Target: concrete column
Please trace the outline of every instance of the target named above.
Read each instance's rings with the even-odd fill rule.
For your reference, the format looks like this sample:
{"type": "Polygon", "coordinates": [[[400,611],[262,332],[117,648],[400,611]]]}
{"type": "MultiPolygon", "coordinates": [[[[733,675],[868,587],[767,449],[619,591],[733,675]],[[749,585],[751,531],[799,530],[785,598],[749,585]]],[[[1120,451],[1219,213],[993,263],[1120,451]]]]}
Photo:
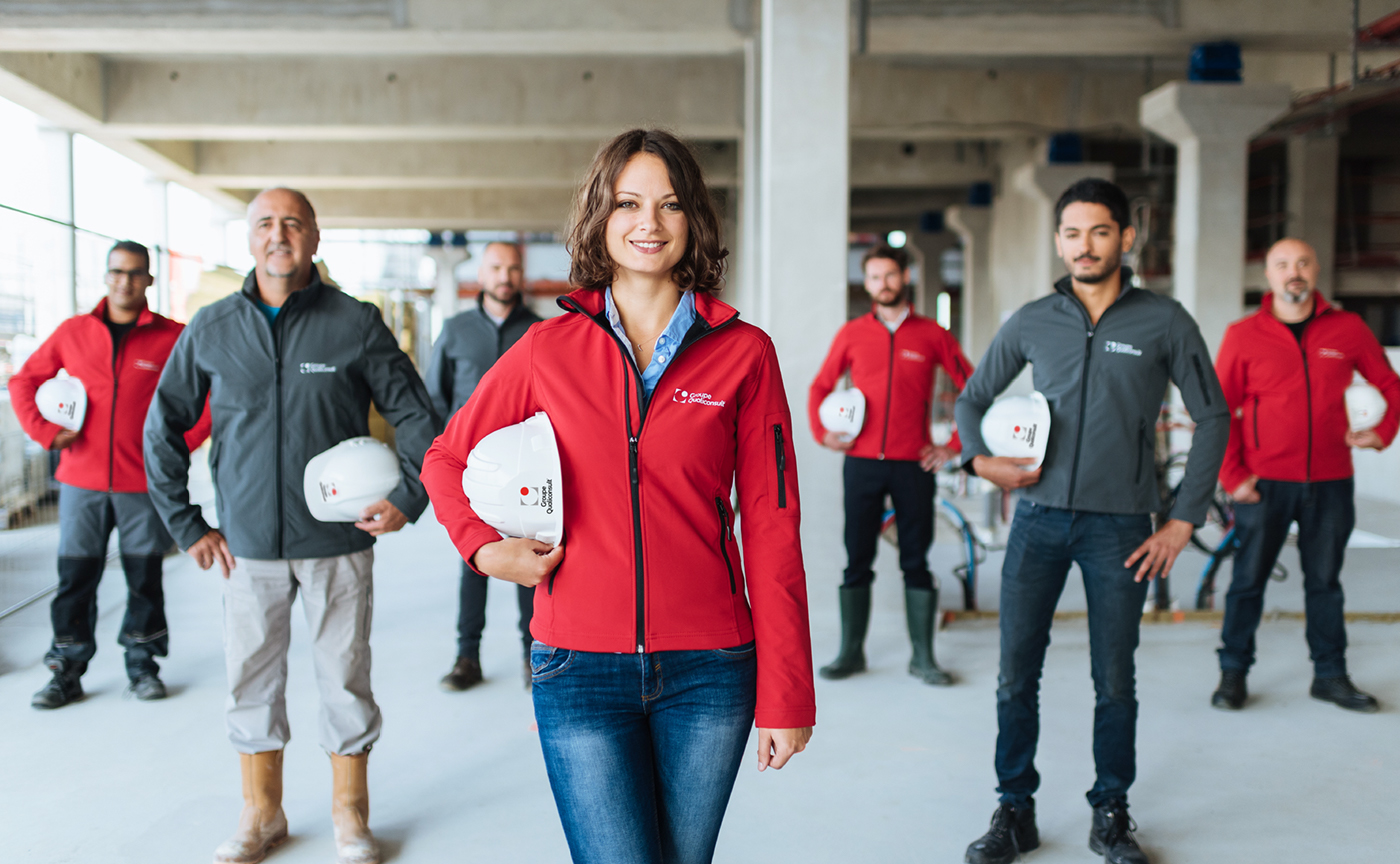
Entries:
{"type": "Polygon", "coordinates": [[[1217,350],[1227,324],[1242,315],[1244,272],[1248,141],[1289,108],[1291,94],[1287,85],[1184,82],[1171,82],[1140,98],[1141,125],[1174,143],[1178,147],[1173,260],[1174,295],[1195,318],[1211,351],[1217,350]]]}
{"type": "Polygon", "coordinates": [[[961,317],[961,345],[967,357],[977,365],[1000,325],[991,283],[991,208],[957,205],[945,209],[945,223],[959,236],[963,251],[963,275],[961,317]]]}
{"type": "Polygon", "coordinates": [[[1321,270],[1317,289],[1330,299],[1334,292],[1335,245],[1338,180],[1339,139],[1336,135],[1300,135],[1287,138],[1288,173],[1287,178],[1287,235],[1304,240],[1315,248],[1321,270]]]}
{"type": "MultiPolygon", "coordinates": [[[[930,318],[935,318],[937,313],[936,303],[938,295],[946,289],[941,277],[941,261],[944,251],[957,245],[957,235],[950,230],[931,232],[922,231],[917,224],[911,224],[906,230],[908,238],[907,246],[911,255],[911,263],[917,261],[919,268],[918,278],[913,295],[916,312],[930,318]]],[[[951,322],[955,334],[960,328],[959,322],[951,322]]]]}
{"type": "Polygon", "coordinates": [[[1012,182],[1032,203],[1032,225],[1039,240],[1030,246],[1033,256],[1028,301],[1049,292],[1054,283],[1068,273],[1055,249],[1054,236],[1057,229],[1054,208],[1059,198],[1069,186],[1082,179],[1089,178],[1114,179],[1114,165],[1107,163],[1074,163],[1070,164],[1030,164],[1021,166],[1013,173],[1012,182]]]}
{"type": "Polygon", "coordinates": [[[455,275],[456,266],[467,259],[468,253],[465,247],[443,245],[428,247],[425,251],[436,263],[436,277],[433,295],[433,305],[434,315],[444,322],[456,314],[458,305],[458,285],[455,275]]]}
{"type": "MultiPolygon", "coordinates": [[[[758,240],[761,251],[752,320],[768,331],[775,343],[794,420],[796,445],[804,494],[804,536],[810,541],[809,562],[839,560],[841,531],[839,455],[818,448],[806,430],[806,392],[837,329],[845,322],[849,191],[849,0],[763,0],[759,52],[758,240]]],[[[824,584],[834,577],[834,566],[818,577],[824,584]]]]}

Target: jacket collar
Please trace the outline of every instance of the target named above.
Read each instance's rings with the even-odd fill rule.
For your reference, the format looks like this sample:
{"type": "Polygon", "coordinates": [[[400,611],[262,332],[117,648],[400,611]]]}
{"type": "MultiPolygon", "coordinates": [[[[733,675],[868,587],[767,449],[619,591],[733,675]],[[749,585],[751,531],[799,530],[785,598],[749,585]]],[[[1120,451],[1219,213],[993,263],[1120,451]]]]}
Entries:
{"type": "MultiPolygon", "coordinates": [[[[135,323],[138,327],[147,325],[153,323],[157,316],[150,308],[148,303],[138,315],[135,323]]],[[[104,296],[92,310],[89,314],[106,324],[107,318],[106,314],[108,306],[108,298],[104,296]]]]}
{"type": "MultiPolygon", "coordinates": [[[[697,319],[711,329],[724,325],[738,317],[738,311],[707,292],[695,293],[695,303],[697,319]]],[[[601,290],[591,289],[577,289],[558,300],[558,305],[568,312],[577,312],[595,319],[604,314],[604,295],[601,290]]]]}
{"type": "MultiPolygon", "coordinates": [[[[1124,266],[1120,268],[1121,282],[1120,293],[1115,303],[1127,296],[1130,292],[1139,290],[1132,285],[1133,273],[1131,268],[1124,266]]],[[[1065,275],[1054,284],[1054,291],[1078,301],[1077,297],[1073,292],[1071,275],[1065,275]]]]}
{"type": "MultiPolygon", "coordinates": [[[[313,266],[309,282],[307,286],[299,291],[293,292],[286,302],[283,308],[306,305],[314,302],[327,287],[321,278],[319,268],[313,266]]],[[[256,305],[261,303],[261,297],[257,287],[255,268],[247,274],[241,292],[245,297],[256,305]]]]}
{"type": "MultiPolygon", "coordinates": [[[[528,308],[524,300],[522,295],[518,301],[512,308],[500,326],[503,327],[510,325],[528,313],[528,308]]],[[[494,327],[495,323],[485,311],[482,296],[478,296],[476,309],[486,320],[490,321],[494,327]]]]}

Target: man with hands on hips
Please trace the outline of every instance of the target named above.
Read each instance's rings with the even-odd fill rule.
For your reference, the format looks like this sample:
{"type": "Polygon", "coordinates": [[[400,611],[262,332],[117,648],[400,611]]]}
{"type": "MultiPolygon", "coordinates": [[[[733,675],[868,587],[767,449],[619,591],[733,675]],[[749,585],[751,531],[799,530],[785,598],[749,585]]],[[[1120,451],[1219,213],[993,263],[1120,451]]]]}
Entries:
{"type": "Polygon", "coordinates": [[[1138,709],[1133,661],[1149,579],[1166,574],[1207,511],[1228,433],[1229,413],[1196,323],[1176,301],[1131,286],[1131,272],[1120,262],[1135,240],[1124,192],[1108,180],[1084,179],[1071,186],[1057,202],[1056,249],[1069,271],[1050,295],[1023,306],[1003,326],[955,404],[966,469],[1008,490],[1021,490],[1004,561],[1000,599],[1000,671],[997,695],[998,735],[995,757],[1001,800],[988,832],[967,848],[969,864],[1004,864],[1039,845],[1033,800],[1040,778],[1033,763],[1039,735],[1039,685],[1054,612],[1072,563],[1082,570],[1087,604],[1091,666],[1096,695],[1093,749],[1097,778],[1087,797],[1093,810],[1089,846],[1111,864],[1146,864],[1128,815],[1127,792],[1135,777],[1135,729],[1138,709]],[[1033,460],[992,456],[981,438],[980,426],[984,412],[1029,362],[1036,388],[1049,402],[1051,425],[1042,467],[1029,471],[1033,460]],[[1150,515],[1162,510],[1154,464],[1155,426],[1169,381],[1177,386],[1196,426],[1184,480],[1165,525],[1154,533],[1150,515]]]}
{"type": "Polygon", "coordinates": [[[1217,708],[1239,710],[1247,700],[1246,675],[1255,658],[1255,634],[1261,619],[1264,591],[1292,522],[1296,521],[1306,600],[1306,636],[1314,669],[1311,696],[1349,710],[1371,713],[1380,709],[1376,698],[1354,687],[1345,669],[1346,638],[1340,577],[1347,541],[1355,523],[1353,471],[1350,448],[1385,449],[1400,428],[1400,381],[1375,336],[1359,316],[1332,306],[1315,291],[1320,270],[1314,249],[1300,239],[1282,238],[1266,253],[1265,272],[1270,288],[1259,311],[1231,325],[1223,339],[1216,366],[1231,413],[1229,444],[1220,474],[1221,485],[1234,497],[1238,548],[1226,601],[1219,659],[1222,679],[1210,702],[1217,708]],[[1388,407],[1376,427],[1349,431],[1344,394],[1358,372],[1381,391],[1388,407]]]}
{"type": "Polygon", "coordinates": [[[428,502],[418,474],[439,422],[422,380],[375,308],[322,281],[313,261],[320,240],[314,210],[304,194],[291,189],[268,189],[256,196],[248,208],[249,242],[256,265],[239,292],[200,310],[182,334],[163,373],[145,425],[146,469],[153,501],[175,540],[206,570],[216,564],[223,576],[225,652],[230,691],[226,712],[227,733],[240,756],[245,804],[236,833],[214,853],[220,864],[255,862],[288,836],[281,804],[283,749],[290,738],[285,699],[291,604],[300,592],[313,642],[312,652],[321,701],[318,737],[333,766],[332,823],[340,864],[374,864],[380,857],[368,824],[367,755],[380,733],[381,715],[371,691],[369,638],[373,603],[373,545],[376,537],[399,529],[422,513],[428,502]],[[302,478],[309,460],[347,439],[368,435],[371,403],[394,429],[402,481],[387,497],[364,508],[357,523],[321,522],[310,515],[302,478]],[[214,427],[210,459],[220,528],[210,528],[187,494],[189,453],[181,436],[197,418],[207,396],[214,427]]]}

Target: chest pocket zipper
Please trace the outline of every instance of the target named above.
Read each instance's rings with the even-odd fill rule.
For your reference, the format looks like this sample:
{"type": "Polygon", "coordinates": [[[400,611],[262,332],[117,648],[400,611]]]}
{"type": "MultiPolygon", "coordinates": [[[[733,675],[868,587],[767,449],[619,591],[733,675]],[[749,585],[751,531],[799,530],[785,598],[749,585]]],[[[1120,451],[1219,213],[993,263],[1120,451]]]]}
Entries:
{"type": "Polygon", "coordinates": [[[781,424],[775,422],[773,429],[778,487],[778,507],[784,510],[787,506],[787,501],[785,481],[785,452],[784,437],[781,424]]]}
{"type": "Polygon", "coordinates": [[[732,527],[729,522],[727,510],[721,497],[715,497],[715,501],[719,518],[720,528],[719,544],[728,572],[731,595],[737,594],[737,585],[733,565],[728,550],[728,542],[734,538],[732,527]]]}

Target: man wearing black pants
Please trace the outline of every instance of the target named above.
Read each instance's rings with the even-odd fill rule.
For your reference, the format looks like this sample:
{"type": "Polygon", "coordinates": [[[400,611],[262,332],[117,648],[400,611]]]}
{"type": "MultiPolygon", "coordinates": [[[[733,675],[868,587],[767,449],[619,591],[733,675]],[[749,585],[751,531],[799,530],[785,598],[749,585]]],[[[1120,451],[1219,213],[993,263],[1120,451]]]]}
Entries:
{"type": "Polygon", "coordinates": [[[1149,579],[1165,574],[1206,514],[1229,433],[1229,413],[1198,326],[1178,302],[1132,286],[1131,274],[1120,261],[1135,239],[1125,193],[1107,180],[1084,179],[1071,186],[1057,202],[1055,244],[1069,271],[1051,294],[1021,307],[1001,328],[955,406],[967,468],[1006,490],[1021,489],[1003,566],[999,611],[1000,657],[997,697],[998,734],[994,760],[1001,798],[988,832],[966,849],[968,864],[1007,864],[1039,844],[1033,797],[1041,781],[1034,762],[1040,732],[1039,687],[1055,609],[1072,566],[1078,564],[1084,581],[1095,702],[1092,745],[1097,779],[1086,797],[1093,810],[1089,846],[1109,864],[1147,864],[1128,814],[1127,793],[1135,778],[1137,702],[1134,657],[1149,579]],[[1029,363],[1035,387],[1048,401],[1051,419],[1043,464],[1031,471],[1034,460],[992,455],[981,435],[981,423],[988,407],[1029,363]],[[1196,426],[1184,478],[1164,526],[1154,533],[1150,515],[1163,509],[1153,462],[1156,422],[1169,381],[1175,383],[1196,426]]]}
{"type": "Polygon", "coordinates": [[[1275,243],[1266,256],[1265,271],[1271,290],[1258,312],[1230,326],[1221,347],[1216,367],[1234,420],[1219,480],[1235,500],[1236,530],[1240,545],[1225,605],[1220,655],[1221,679],[1211,701],[1216,708],[1243,709],[1247,698],[1246,675],[1255,658],[1255,635],[1262,613],[1265,587],[1294,520],[1299,526],[1298,544],[1306,596],[1306,636],[1313,665],[1312,697],[1367,714],[1380,709],[1376,698],[1354,687],[1347,673],[1341,572],[1347,541],[1355,523],[1352,446],[1384,450],[1400,427],[1400,381],[1373,333],[1359,316],[1332,306],[1315,291],[1319,268],[1313,248],[1301,240],[1286,238],[1275,243]],[[1386,412],[1371,429],[1349,431],[1344,396],[1357,371],[1380,390],[1386,401],[1386,412]]]}
{"type": "Polygon", "coordinates": [[[931,443],[930,428],[936,371],[941,366],[960,389],[973,369],[953,336],[934,321],[914,313],[909,296],[908,254],[905,250],[881,246],[867,252],[861,265],[874,310],[847,323],[838,333],[809,393],[809,416],[818,443],[847,455],[844,467],[845,539],[848,561],[839,595],[842,623],[841,648],[835,661],[819,670],[824,679],[843,679],[866,669],[863,644],[869,622],[874,559],[887,495],[893,500],[905,589],[907,622],[913,650],[909,673],[932,685],[949,685],[954,679],[936,664],[933,647],[939,591],[926,559],[934,534],[935,471],[957,453],[956,439],[946,447],[931,443]],[[824,428],[819,408],[842,376],[849,373],[852,386],[862,392],[866,404],[863,428],[852,438],[824,428]]]}
{"type": "MultiPolygon", "coordinates": [[[[517,243],[493,242],[483,250],[477,278],[482,288],[479,305],[448,319],[434,347],[427,376],[427,388],[438,414],[446,422],[468,400],[484,373],[540,319],[523,301],[522,292],[524,282],[522,252],[517,243]]],[[[479,652],[484,627],[488,579],[462,563],[460,587],[457,659],[451,671],[440,680],[445,690],[462,691],[483,681],[479,652]]],[[[524,650],[525,683],[529,685],[529,652],[532,639],[529,629],[533,611],[533,589],[518,585],[519,626],[524,650]]]]}

